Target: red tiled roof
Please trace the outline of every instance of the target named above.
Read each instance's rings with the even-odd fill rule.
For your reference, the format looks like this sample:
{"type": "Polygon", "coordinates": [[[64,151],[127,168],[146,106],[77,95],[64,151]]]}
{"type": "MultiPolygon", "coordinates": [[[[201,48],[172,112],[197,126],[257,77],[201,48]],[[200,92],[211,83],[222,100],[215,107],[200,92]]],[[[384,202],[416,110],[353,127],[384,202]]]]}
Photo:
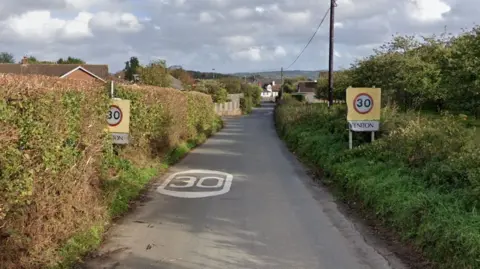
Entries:
{"type": "Polygon", "coordinates": [[[109,76],[108,69],[108,65],[102,65],[80,64],[82,65],[74,64],[0,64],[0,73],[4,73],[26,75],[44,75],[49,76],[60,77],[80,66],[85,69],[99,77],[106,80],[109,76]]]}

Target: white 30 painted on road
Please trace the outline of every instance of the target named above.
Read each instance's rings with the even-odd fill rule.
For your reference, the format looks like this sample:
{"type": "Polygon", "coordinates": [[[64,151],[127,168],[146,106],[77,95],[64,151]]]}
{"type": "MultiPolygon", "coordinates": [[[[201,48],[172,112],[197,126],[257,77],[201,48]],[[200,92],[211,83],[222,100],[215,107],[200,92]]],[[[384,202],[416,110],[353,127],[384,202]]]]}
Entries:
{"type": "Polygon", "coordinates": [[[184,198],[201,198],[222,195],[230,191],[231,185],[232,185],[233,175],[224,172],[209,170],[187,170],[170,175],[157,189],[159,193],[170,196],[184,198]],[[206,185],[204,182],[208,180],[216,180],[216,185],[206,185]],[[188,191],[188,189],[196,188],[197,189],[188,191]],[[217,190],[210,190],[214,188],[217,190]]]}

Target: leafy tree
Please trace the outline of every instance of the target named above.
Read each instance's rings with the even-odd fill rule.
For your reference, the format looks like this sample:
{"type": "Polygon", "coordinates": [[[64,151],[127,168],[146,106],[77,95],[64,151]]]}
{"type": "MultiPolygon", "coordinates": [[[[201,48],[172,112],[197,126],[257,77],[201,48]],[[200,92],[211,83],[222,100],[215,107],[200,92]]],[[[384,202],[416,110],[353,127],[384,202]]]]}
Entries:
{"type": "Polygon", "coordinates": [[[86,62],[78,58],[70,57],[70,56],[65,60],[62,58],[60,58],[57,62],[57,64],[85,64],[86,62]]]}
{"type": "Polygon", "coordinates": [[[231,94],[241,93],[242,91],[241,87],[242,83],[240,79],[236,77],[222,77],[224,78],[220,78],[219,80],[225,87],[228,93],[231,94]]]}
{"type": "Polygon", "coordinates": [[[228,97],[228,93],[226,89],[225,90],[225,85],[220,82],[217,80],[201,80],[200,82],[195,85],[195,91],[197,91],[205,93],[211,95],[213,101],[217,103],[223,103],[227,101],[228,97]]]}
{"type": "Polygon", "coordinates": [[[188,89],[192,87],[195,83],[195,81],[189,72],[186,71],[182,68],[177,68],[172,70],[171,69],[170,73],[173,77],[181,81],[183,86],[188,89]]]}
{"type": "Polygon", "coordinates": [[[129,81],[133,81],[134,79],[134,75],[138,74],[138,69],[140,68],[140,64],[138,58],[136,57],[131,57],[129,61],[125,62],[125,70],[124,68],[125,74],[125,79],[129,81]]]}
{"type": "Polygon", "coordinates": [[[159,61],[154,61],[145,67],[138,67],[141,82],[148,85],[164,87],[169,87],[171,83],[168,71],[166,66],[166,62],[163,60],[157,60],[159,61]]]}
{"type": "MultiPolygon", "coordinates": [[[[352,86],[352,81],[350,73],[350,70],[340,70],[342,71],[337,71],[333,73],[334,85],[333,96],[334,100],[345,100],[346,94],[346,89],[350,86],[352,86]]],[[[328,76],[322,76],[318,79],[316,93],[316,97],[320,99],[328,99],[328,92],[329,88],[328,81],[328,76]]]]}
{"type": "Polygon", "coordinates": [[[262,88],[256,85],[252,84],[241,84],[241,89],[243,93],[246,100],[247,108],[249,103],[250,104],[254,106],[260,106],[261,104],[261,96],[262,88]]]}
{"type": "Polygon", "coordinates": [[[291,93],[295,91],[296,89],[296,82],[295,80],[290,78],[286,78],[281,86],[281,88],[282,92],[287,93],[291,93]]]}
{"type": "Polygon", "coordinates": [[[0,52],[0,63],[14,63],[14,58],[13,54],[6,52],[0,52]]]}
{"type": "MultiPolygon", "coordinates": [[[[344,88],[349,84],[355,87],[382,87],[382,101],[388,103],[395,103],[404,109],[424,109],[440,111],[447,109],[480,116],[480,64],[480,26],[456,36],[444,33],[438,36],[434,35],[425,37],[407,36],[394,36],[391,41],[374,50],[373,54],[356,62],[347,70],[335,74],[334,83],[336,96],[340,97],[344,88]]],[[[320,78],[317,94],[325,96],[326,78],[320,78]]]]}

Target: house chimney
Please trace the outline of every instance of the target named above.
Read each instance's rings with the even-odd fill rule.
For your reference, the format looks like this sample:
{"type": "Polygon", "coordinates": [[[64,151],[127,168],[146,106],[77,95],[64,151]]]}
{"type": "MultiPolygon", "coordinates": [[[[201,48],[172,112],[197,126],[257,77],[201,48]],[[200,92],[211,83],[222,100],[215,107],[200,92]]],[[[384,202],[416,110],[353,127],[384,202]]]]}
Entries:
{"type": "Polygon", "coordinates": [[[22,59],[21,63],[24,64],[28,64],[28,57],[26,56],[25,55],[22,59]]]}
{"type": "Polygon", "coordinates": [[[272,86],[275,86],[275,81],[272,81],[272,86]]]}

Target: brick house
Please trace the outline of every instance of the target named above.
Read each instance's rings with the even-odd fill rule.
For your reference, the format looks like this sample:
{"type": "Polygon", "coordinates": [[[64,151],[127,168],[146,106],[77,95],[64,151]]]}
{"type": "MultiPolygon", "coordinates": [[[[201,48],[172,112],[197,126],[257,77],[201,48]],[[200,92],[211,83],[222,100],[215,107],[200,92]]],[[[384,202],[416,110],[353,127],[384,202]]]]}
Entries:
{"type": "Polygon", "coordinates": [[[27,75],[41,75],[71,79],[86,80],[98,80],[105,83],[109,76],[108,69],[108,65],[74,64],[30,64],[26,62],[26,58],[24,58],[20,64],[0,64],[0,73],[27,75]]]}
{"type": "Polygon", "coordinates": [[[316,88],[317,86],[317,82],[315,81],[302,81],[297,83],[297,92],[302,93],[315,93],[316,88]]]}
{"type": "Polygon", "coordinates": [[[315,103],[319,101],[316,97],[316,95],[317,81],[302,81],[297,83],[297,93],[295,94],[301,94],[305,96],[305,100],[310,103],[315,103]]]}

